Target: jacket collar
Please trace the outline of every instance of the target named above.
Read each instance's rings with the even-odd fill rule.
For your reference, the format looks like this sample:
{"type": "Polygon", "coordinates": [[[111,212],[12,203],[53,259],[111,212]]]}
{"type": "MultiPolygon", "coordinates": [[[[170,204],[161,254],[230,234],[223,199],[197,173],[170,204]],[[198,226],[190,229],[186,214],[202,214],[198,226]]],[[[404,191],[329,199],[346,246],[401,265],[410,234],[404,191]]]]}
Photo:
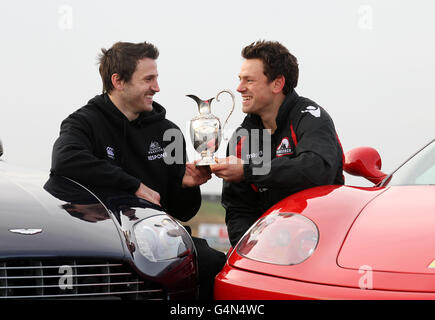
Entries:
{"type": "MultiPolygon", "coordinates": [[[[297,100],[299,96],[294,89],[286,96],[286,97],[280,107],[276,118],[277,130],[278,131],[283,127],[288,125],[287,122],[288,116],[295,105],[297,100]]],[[[242,128],[251,129],[257,128],[264,129],[264,127],[260,117],[254,114],[247,114],[242,124],[242,128]]]]}
{"type": "Polygon", "coordinates": [[[286,96],[286,97],[279,109],[276,120],[277,127],[277,131],[280,131],[282,127],[287,127],[288,125],[288,117],[291,111],[295,105],[297,100],[299,96],[294,89],[286,96]]]}

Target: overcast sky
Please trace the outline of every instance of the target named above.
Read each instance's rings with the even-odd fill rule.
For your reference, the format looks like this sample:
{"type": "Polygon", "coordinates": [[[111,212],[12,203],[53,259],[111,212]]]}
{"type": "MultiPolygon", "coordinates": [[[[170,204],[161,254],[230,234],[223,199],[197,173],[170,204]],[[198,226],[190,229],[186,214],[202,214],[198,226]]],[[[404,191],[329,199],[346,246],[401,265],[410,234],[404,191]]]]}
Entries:
{"type": "MultiPolygon", "coordinates": [[[[161,52],[158,62],[160,92],[154,98],[167,109],[167,117],[178,125],[186,135],[191,160],[195,156],[188,133],[188,123],[197,113],[196,104],[185,94],[195,94],[204,99],[214,97],[222,88],[236,92],[241,61],[241,48],[258,39],[281,41],[298,59],[301,71],[297,93],[315,101],[326,109],[332,117],[345,151],[358,146],[373,146],[381,153],[384,171],[390,172],[415,151],[434,137],[435,109],[434,95],[435,77],[435,2],[431,0],[312,1],[268,0],[233,0],[209,1],[205,0],[151,1],[74,0],[66,1],[49,0],[25,1],[3,1],[0,5],[0,26],[2,42],[0,51],[1,77],[0,139],[4,142],[5,161],[47,172],[50,167],[52,146],[58,135],[61,121],[101,91],[102,87],[98,72],[97,56],[101,48],[108,48],[116,41],[153,42],[161,52]]],[[[228,126],[234,129],[243,119],[240,95],[236,94],[236,109],[228,126]]],[[[222,103],[213,105],[213,113],[224,119],[231,103],[222,96],[222,103]]],[[[221,183],[217,177],[202,187],[203,192],[220,193],[221,183]]],[[[352,184],[361,183],[349,178],[352,184]]],[[[225,145],[218,150],[224,153],[225,145]]]]}

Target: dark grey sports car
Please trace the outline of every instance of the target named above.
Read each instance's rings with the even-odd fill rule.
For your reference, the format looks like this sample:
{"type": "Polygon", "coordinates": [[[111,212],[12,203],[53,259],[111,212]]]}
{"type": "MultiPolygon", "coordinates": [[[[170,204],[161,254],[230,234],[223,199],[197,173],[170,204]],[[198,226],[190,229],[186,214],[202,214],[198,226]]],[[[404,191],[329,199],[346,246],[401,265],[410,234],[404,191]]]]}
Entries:
{"type": "Polygon", "coordinates": [[[146,201],[115,190],[89,190],[85,187],[69,179],[60,177],[48,177],[0,161],[0,301],[6,299],[90,298],[133,299],[157,299],[161,300],[192,299],[197,296],[198,279],[196,250],[189,234],[180,224],[160,209],[146,201]]]}

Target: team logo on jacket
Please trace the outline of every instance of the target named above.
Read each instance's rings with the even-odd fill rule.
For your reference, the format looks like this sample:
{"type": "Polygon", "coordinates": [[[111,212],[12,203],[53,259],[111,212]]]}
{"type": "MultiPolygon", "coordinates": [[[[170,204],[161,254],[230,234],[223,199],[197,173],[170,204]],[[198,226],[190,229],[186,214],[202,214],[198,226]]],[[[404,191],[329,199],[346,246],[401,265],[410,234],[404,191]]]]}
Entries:
{"type": "Polygon", "coordinates": [[[307,113],[307,112],[314,116],[314,117],[319,118],[321,113],[320,108],[318,107],[312,106],[308,106],[304,109],[306,110],[302,110],[301,113],[307,113]]]}
{"type": "Polygon", "coordinates": [[[160,159],[166,157],[166,152],[164,152],[164,149],[160,147],[159,143],[155,141],[152,141],[150,144],[148,152],[148,160],[153,160],[160,159]]]}
{"type": "Polygon", "coordinates": [[[149,147],[148,155],[149,154],[154,154],[159,153],[164,151],[160,146],[158,142],[154,141],[152,141],[149,147]]]}
{"type": "Polygon", "coordinates": [[[290,145],[289,139],[288,137],[284,137],[281,142],[278,146],[276,150],[276,156],[279,157],[286,155],[292,154],[293,152],[290,145]]]}
{"type": "Polygon", "coordinates": [[[112,147],[107,147],[106,150],[108,158],[113,159],[114,161],[115,157],[114,150],[112,147]]]}

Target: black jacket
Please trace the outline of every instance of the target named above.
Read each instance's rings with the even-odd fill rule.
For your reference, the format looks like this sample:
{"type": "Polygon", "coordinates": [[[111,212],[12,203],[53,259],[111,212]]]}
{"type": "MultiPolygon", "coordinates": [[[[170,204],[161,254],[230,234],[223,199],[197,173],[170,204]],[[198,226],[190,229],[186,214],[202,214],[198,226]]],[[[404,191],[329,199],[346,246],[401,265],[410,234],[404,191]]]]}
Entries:
{"type": "Polygon", "coordinates": [[[161,198],[160,204],[174,217],[183,221],[187,221],[197,213],[201,203],[200,187],[182,189],[181,185],[185,170],[184,164],[186,159],[185,142],[183,137],[183,163],[167,165],[164,160],[165,154],[165,147],[172,141],[163,141],[163,135],[167,129],[179,129],[175,124],[165,118],[166,111],[162,106],[153,101],[153,112],[144,112],[136,119],[130,122],[111,101],[107,94],[103,94],[91,99],[88,104],[67,117],[61,124],[60,136],[56,141],[53,148],[51,174],[66,176],[88,186],[102,187],[122,190],[133,193],[137,190],[141,182],[160,194],[161,198]]]}
{"type": "Polygon", "coordinates": [[[239,183],[223,182],[222,203],[226,211],[226,221],[231,244],[234,246],[250,226],[270,207],[287,196],[304,189],[320,185],[337,184],[344,184],[343,167],[343,152],[332,120],[325,110],[314,102],[306,98],[298,96],[293,90],[286,98],[280,108],[276,120],[277,130],[271,135],[266,131],[259,116],[248,114],[241,125],[232,136],[227,151],[228,155],[232,154],[244,160],[244,172],[245,180],[239,183]],[[263,131],[270,141],[269,150],[265,149],[266,145],[263,136],[263,131]],[[269,160],[266,156],[269,151],[269,160]]]}

